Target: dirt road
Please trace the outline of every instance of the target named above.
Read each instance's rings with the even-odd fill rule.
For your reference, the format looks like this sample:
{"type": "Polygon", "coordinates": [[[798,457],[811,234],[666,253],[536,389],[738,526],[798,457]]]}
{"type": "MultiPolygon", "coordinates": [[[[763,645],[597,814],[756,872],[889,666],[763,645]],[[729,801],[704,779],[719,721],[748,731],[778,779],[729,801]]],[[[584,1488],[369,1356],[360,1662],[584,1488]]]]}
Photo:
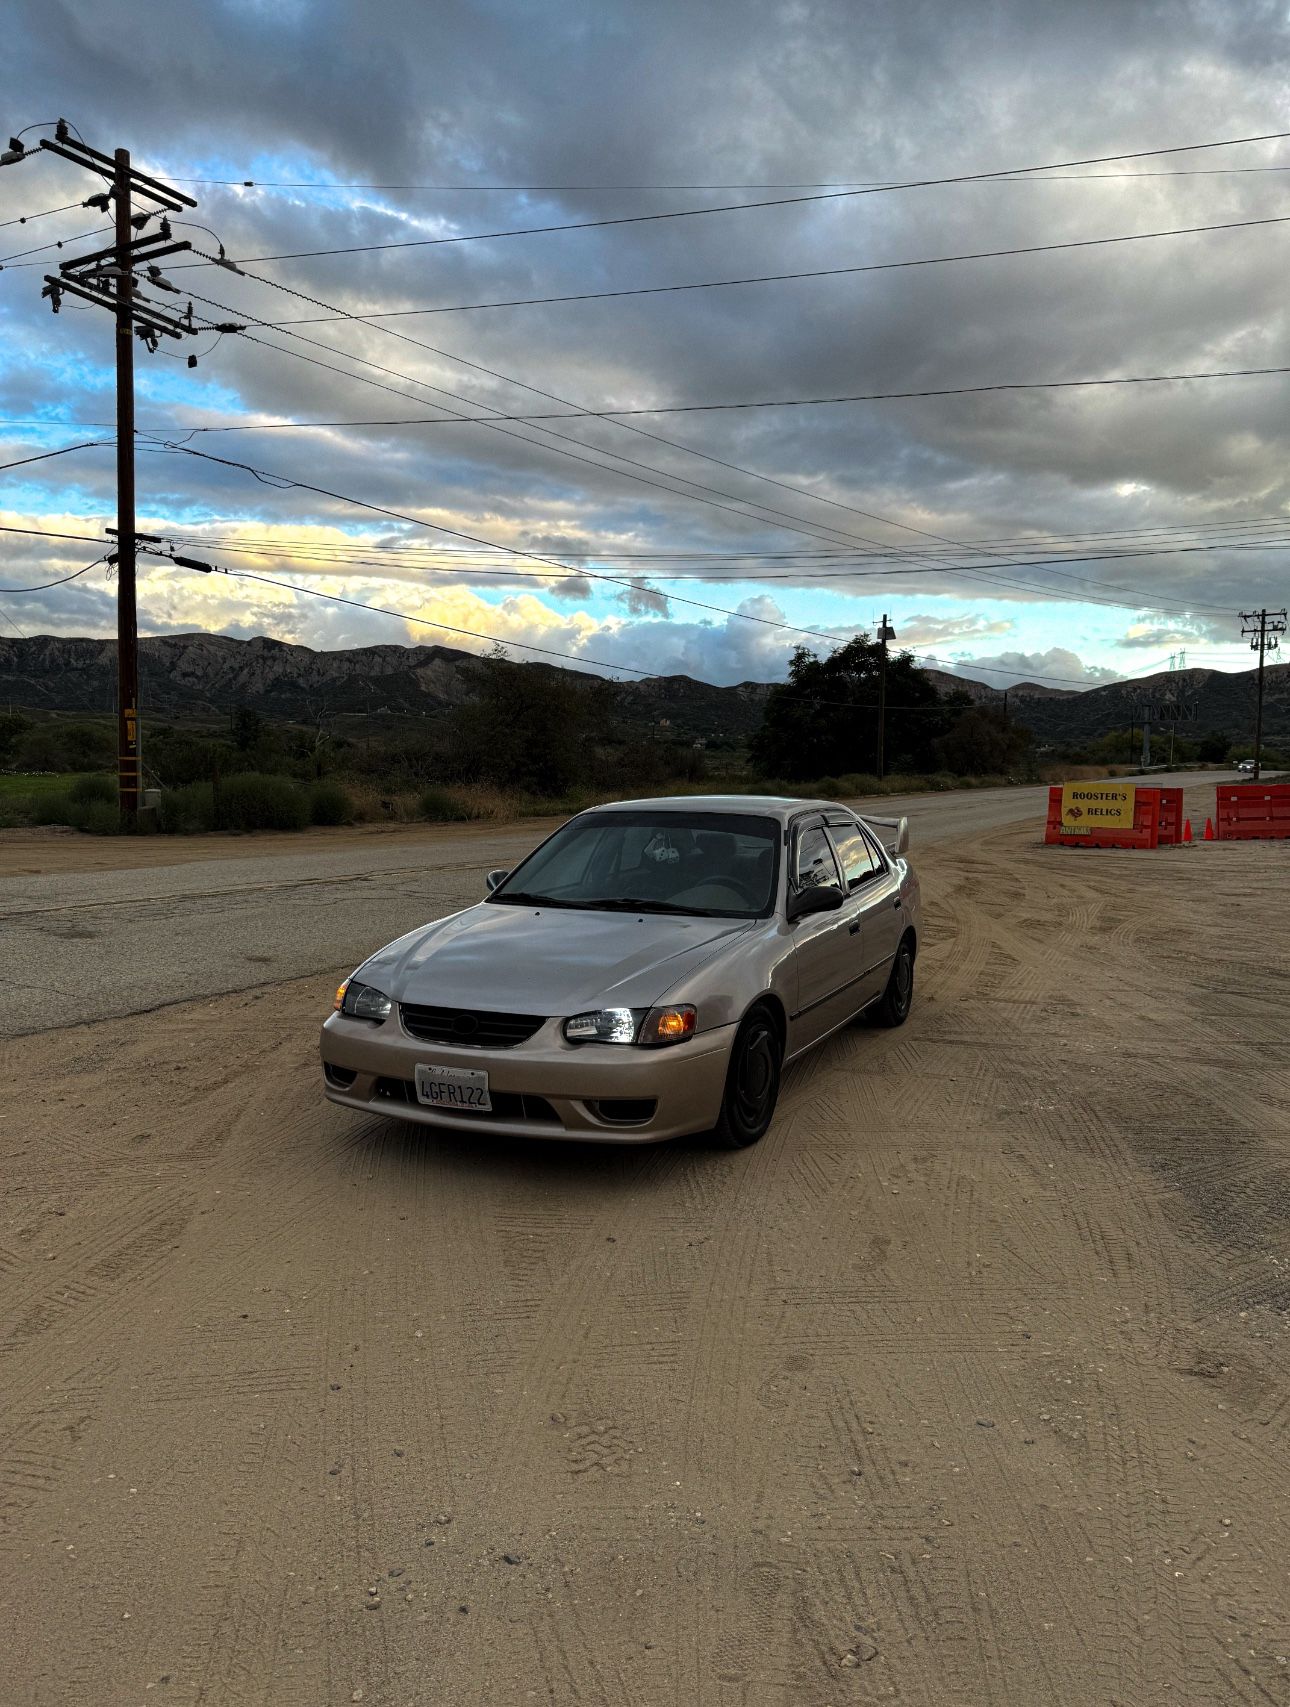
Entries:
{"type": "Polygon", "coordinates": [[[591,1150],[447,1141],[352,1116],[320,1101],[313,1032],[330,992],[330,973],[21,1039],[4,1048],[1,1420],[5,1703],[444,1707],[841,1707],[880,1700],[939,1707],[1126,1707],[1290,1702],[1290,1094],[1284,1070],[1290,991],[1286,846],[1217,844],[1150,854],[1042,850],[1034,825],[1007,825],[922,850],[928,928],[914,1014],[903,1031],[848,1030],[790,1073],[775,1127],[751,1152],[591,1150]]]}
{"type": "MultiPolygon", "coordinates": [[[[0,832],[0,927],[5,943],[6,977],[0,981],[0,1038],[154,1008],[175,1001],[230,992],[340,967],[347,972],[390,938],[479,899],[488,867],[513,865],[554,827],[557,819],[502,826],[367,826],[292,836],[111,839],[50,830],[0,832]]],[[[868,804],[871,810],[910,816],[916,847],[1044,816],[1045,789],[1034,787],[895,797],[868,804]]],[[[1212,811],[1214,772],[1170,780],[1204,783],[1212,811]]]]}

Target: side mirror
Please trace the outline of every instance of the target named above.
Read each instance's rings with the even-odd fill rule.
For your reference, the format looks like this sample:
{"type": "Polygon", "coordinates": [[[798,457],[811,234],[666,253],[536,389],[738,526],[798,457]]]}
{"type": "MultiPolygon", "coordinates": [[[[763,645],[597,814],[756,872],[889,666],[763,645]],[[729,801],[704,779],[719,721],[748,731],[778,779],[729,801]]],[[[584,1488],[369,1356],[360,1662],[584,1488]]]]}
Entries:
{"type": "Polygon", "coordinates": [[[790,895],[785,912],[790,923],[803,916],[839,910],[844,903],[845,897],[841,889],[834,885],[812,887],[790,895]]]}
{"type": "Polygon", "coordinates": [[[485,880],[487,891],[492,894],[509,875],[509,871],[504,868],[496,868],[487,872],[485,880]]]}

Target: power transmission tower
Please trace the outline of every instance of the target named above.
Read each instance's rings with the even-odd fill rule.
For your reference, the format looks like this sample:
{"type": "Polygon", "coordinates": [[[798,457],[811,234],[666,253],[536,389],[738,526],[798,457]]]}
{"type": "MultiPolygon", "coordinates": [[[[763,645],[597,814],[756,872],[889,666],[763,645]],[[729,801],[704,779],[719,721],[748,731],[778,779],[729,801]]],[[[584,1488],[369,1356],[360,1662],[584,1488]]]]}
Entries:
{"type": "MultiPolygon", "coordinates": [[[[46,275],[43,293],[57,315],[65,293],[111,311],[115,321],[117,496],[116,550],[108,559],[118,570],[118,790],[122,818],[132,822],[139,808],[141,791],[136,574],[133,341],[136,336],[155,352],[162,336],[178,340],[211,328],[194,325],[191,301],[183,317],[166,312],[140,294],[144,285],[159,291],[178,293],[157,264],[161,258],[190,249],[190,242],[174,239],[166,215],[197,206],[192,198],[131,166],[129,150],[119,148],[111,156],[90,147],[60,118],[53,138],[41,138],[40,147],[90,171],[108,186],[87,198],[86,205],[114,215],[113,245],[60,264],[58,275],[46,275]],[[146,268],[146,281],[134,276],[138,267],[146,268]],[[155,231],[144,230],[155,217],[159,222],[155,231]]],[[[19,139],[12,139],[0,163],[11,165],[30,157],[19,139]]]]}
{"type": "Polygon", "coordinates": [[[1251,649],[1258,651],[1257,701],[1254,752],[1254,781],[1260,780],[1264,695],[1264,671],[1266,654],[1279,648],[1278,635],[1287,631],[1287,610],[1270,611],[1265,608],[1255,612],[1241,612],[1242,636],[1251,636],[1251,649]]]}
{"type": "Polygon", "coordinates": [[[896,637],[894,628],[889,625],[888,614],[884,612],[877,636],[880,646],[880,659],[877,736],[876,773],[880,781],[885,775],[885,728],[888,642],[896,637]]]}

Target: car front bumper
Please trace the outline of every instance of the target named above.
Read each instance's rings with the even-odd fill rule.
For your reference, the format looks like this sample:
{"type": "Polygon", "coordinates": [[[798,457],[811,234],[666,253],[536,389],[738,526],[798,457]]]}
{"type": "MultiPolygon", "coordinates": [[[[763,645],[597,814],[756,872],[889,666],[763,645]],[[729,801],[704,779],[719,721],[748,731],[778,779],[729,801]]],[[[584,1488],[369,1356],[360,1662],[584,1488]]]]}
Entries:
{"type": "Polygon", "coordinates": [[[624,1144],[655,1142],[710,1129],[718,1118],[736,1025],[723,1026],[671,1047],[648,1049],[608,1044],[569,1045],[561,1035],[559,1020],[548,1020],[529,1041],[511,1048],[480,1048],[419,1041],[403,1031],[396,1015],[379,1025],[333,1013],[324,1024],[320,1040],[325,1096],[341,1106],[446,1130],[484,1132],[492,1135],[624,1144]],[[419,1063],[487,1071],[495,1110],[488,1113],[430,1108],[416,1100],[415,1069],[419,1063]],[[611,1112],[604,1105],[641,1105],[611,1112]]]}

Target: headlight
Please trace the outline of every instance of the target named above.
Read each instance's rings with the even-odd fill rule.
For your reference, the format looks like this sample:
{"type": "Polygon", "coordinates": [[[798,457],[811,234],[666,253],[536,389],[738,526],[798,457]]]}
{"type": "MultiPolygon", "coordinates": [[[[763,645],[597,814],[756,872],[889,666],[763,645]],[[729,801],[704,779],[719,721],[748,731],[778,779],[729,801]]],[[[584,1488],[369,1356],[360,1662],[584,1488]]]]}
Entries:
{"type": "Polygon", "coordinates": [[[646,1010],[622,1008],[609,1008],[574,1016],[564,1023],[564,1036],[571,1042],[596,1042],[633,1044],[646,1010]]]}
{"type": "Polygon", "coordinates": [[[388,1018],[394,1008],[390,998],[375,988],[358,982],[351,978],[345,981],[337,991],[333,1009],[349,1017],[356,1017],[379,1022],[388,1018]]]}
{"type": "Polygon", "coordinates": [[[592,1042],[626,1044],[655,1047],[681,1042],[693,1035],[697,1025],[697,1011],[691,1004],[653,1009],[608,1008],[578,1015],[567,1020],[563,1027],[566,1040],[575,1043],[592,1042]]]}

